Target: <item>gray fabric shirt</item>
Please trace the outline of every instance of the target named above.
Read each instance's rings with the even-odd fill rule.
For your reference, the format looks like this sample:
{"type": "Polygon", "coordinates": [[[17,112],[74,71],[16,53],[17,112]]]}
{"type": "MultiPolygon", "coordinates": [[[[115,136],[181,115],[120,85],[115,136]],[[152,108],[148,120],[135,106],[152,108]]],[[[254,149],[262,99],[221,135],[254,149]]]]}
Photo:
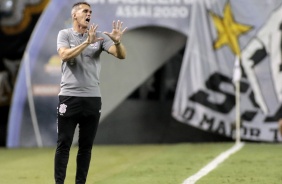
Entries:
{"type": "MultiPolygon", "coordinates": [[[[101,97],[99,85],[99,78],[101,67],[100,55],[102,51],[108,52],[108,49],[113,45],[113,41],[106,35],[100,32],[96,32],[96,37],[101,37],[105,40],[91,44],[86,48],[84,49],[82,53],[73,59],[69,61],[65,62],[62,61],[61,67],[62,73],[61,84],[61,89],[59,95],[69,96],[90,97],[101,97]]],[[[76,32],[71,28],[59,31],[57,39],[57,50],[62,47],[71,48],[75,47],[79,45],[87,39],[87,33],[83,34],[76,32]]]]}

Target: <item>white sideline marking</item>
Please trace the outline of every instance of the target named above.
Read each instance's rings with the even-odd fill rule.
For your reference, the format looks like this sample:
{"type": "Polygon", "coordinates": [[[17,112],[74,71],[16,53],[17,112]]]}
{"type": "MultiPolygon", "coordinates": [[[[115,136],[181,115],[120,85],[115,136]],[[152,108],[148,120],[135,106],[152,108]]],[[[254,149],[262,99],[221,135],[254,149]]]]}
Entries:
{"type": "Polygon", "coordinates": [[[201,178],[207,174],[214,169],[221,163],[231,155],[236,152],[240,150],[244,145],[244,143],[236,143],[235,145],[228,150],[222,153],[218,156],[211,162],[204,167],[195,174],[186,179],[182,184],[194,184],[201,178]]]}

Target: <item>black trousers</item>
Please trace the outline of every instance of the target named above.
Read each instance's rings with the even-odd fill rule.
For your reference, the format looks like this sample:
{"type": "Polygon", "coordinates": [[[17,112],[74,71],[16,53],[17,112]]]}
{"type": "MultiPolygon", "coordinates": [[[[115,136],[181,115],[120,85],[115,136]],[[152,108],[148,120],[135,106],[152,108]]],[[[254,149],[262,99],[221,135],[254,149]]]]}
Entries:
{"type": "Polygon", "coordinates": [[[66,171],[69,158],[69,153],[73,140],[74,133],[77,125],[79,129],[78,146],[78,151],[76,160],[77,166],[75,184],[85,184],[89,168],[91,157],[91,153],[93,145],[94,140],[99,122],[102,102],[100,97],[81,97],[63,96],[59,96],[59,102],[57,110],[57,129],[58,135],[57,146],[55,156],[55,171],[54,175],[56,184],[63,184],[66,176],[66,171]]]}

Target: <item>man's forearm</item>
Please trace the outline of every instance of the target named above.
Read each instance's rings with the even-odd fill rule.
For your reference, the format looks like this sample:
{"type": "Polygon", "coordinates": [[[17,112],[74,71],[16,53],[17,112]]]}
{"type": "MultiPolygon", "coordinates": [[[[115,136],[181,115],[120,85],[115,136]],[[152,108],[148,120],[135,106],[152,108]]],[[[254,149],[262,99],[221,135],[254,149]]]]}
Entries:
{"type": "Polygon", "coordinates": [[[79,55],[89,44],[86,40],[85,42],[84,42],[81,44],[73,48],[64,49],[64,50],[59,53],[61,57],[62,60],[65,61],[69,61],[79,55]]]}
{"type": "Polygon", "coordinates": [[[117,53],[116,57],[120,59],[125,59],[126,57],[126,50],[123,44],[121,43],[117,44],[115,44],[116,50],[116,55],[117,53]]]}

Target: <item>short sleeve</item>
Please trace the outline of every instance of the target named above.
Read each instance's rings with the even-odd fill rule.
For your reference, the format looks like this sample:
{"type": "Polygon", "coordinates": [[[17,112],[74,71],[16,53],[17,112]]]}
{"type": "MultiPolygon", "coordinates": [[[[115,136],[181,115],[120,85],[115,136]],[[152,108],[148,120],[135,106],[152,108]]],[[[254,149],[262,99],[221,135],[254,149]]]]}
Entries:
{"type": "Polygon", "coordinates": [[[99,32],[97,33],[100,34],[96,36],[104,38],[103,39],[102,45],[102,49],[108,52],[109,49],[114,43],[111,38],[107,35],[103,33],[99,32]]]}
{"type": "Polygon", "coordinates": [[[68,48],[70,47],[68,37],[68,33],[66,29],[59,31],[57,38],[57,50],[58,52],[59,48],[64,47],[68,48]]]}

